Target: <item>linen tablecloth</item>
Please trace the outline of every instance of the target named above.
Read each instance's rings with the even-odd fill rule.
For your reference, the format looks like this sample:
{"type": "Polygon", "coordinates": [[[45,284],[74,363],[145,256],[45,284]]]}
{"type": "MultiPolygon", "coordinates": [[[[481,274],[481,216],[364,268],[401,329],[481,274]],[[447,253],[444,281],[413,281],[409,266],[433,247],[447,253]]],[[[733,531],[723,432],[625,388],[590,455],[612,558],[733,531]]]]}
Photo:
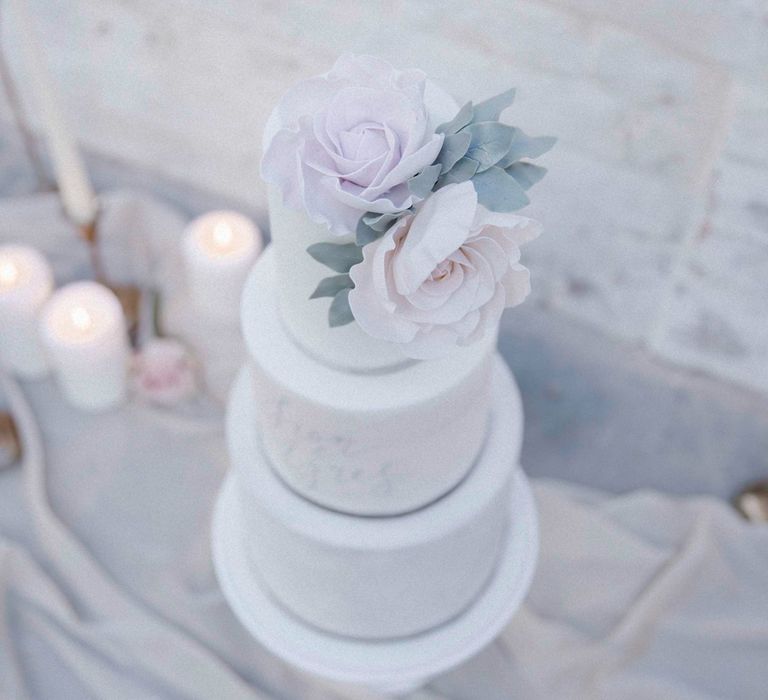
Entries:
{"type": "MultiPolygon", "coordinates": [[[[230,612],[218,588],[210,561],[210,518],[216,492],[227,467],[221,398],[243,355],[234,331],[208,377],[214,396],[175,411],[154,409],[135,400],[115,412],[92,416],[67,407],[53,381],[19,383],[3,378],[0,405],[12,403],[26,443],[23,468],[0,473],[0,698],[288,698],[371,698],[365,690],[332,686],[292,670],[253,641],[230,612]]],[[[524,607],[494,644],[459,668],[433,681],[419,696],[488,700],[515,698],[765,698],[768,685],[768,527],[743,523],[727,504],[712,498],[674,498],[648,491],[618,496],[540,479],[533,484],[542,522],[539,567],[524,607]]],[[[160,261],[171,260],[184,220],[149,198],[116,192],[106,200],[106,231],[116,231],[107,243],[114,273],[164,275],[160,261]]],[[[42,197],[0,205],[0,240],[22,239],[43,249],[54,262],[60,281],[84,274],[88,264],[83,249],[63,242],[74,233],[60,217],[54,198],[42,197]]],[[[204,335],[180,312],[169,320],[177,332],[187,332],[205,360],[204,335]]]]}

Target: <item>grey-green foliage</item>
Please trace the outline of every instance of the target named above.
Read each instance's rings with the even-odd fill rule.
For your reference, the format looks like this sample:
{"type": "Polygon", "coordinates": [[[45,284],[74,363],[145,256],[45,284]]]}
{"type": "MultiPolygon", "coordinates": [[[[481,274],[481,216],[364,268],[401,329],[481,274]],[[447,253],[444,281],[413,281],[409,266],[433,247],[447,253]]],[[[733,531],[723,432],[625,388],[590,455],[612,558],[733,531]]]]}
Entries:
{"type": "MultiPolygon", "coordinates": [[[[491,202],[495,205],[494,211],[502,211],[507,212],[519,209],[527,204],[529,200],[524,190],[515,178],[508,174],[505,170],[498,167],[493,166],[471,178],[478,196],[479,203],[491,202]]],[[[487,208],[491,208],[484,204],[487,208]]]]}
{"type": "Polygon", "coordinates": [[[410,192],[420,199],[425,199],[431,192],[442,169],[441,165],[437,164],[433,164],[424,168],[422,171],[410,179],[407,184],[410,192]]]}
{"type": "Polygon", "coordinates": [[[514,134],[514,128],[496,121],[484,121],[470,124],[456,136],[467,133],[471,136],[469,146],[463,155],[479,163],[478,172],[482,172],[493,166],[506,156],[510,148],[514,134]]]}
{"type": "Polygon", "coordinates": [[[337,244],[324,242],[311,245],[307,248],[307,252],[317,261],[338,273],[347,273],[352,266],[362,261],[362,251],[355,243],[341,244],[337,244]]]}
{"type": "Polygon", "coordinates": [[[447,172],[466,154],[472,138],[470,133],[464,132],[456,134],[449,134],[445,136],[442,148],[438,156],[437,163],[441,167],[442,171],[447,172]]]}
{"type": "MultiPolygon", "coordinates": [[[[396,219],[400,217],[404,212],[399,212],[395,213],[367,213],[362,216],[358,222],[356,233],[356,239],[355,244],[361,248],[381,237],[396,219]]],[[[436,166],[430,166],[431,169],[436,166]]]]}
{"type": "Polygon", "coordinates": [[[462,107],[454,118],[450,121],[437,127],[436,130],[437,133],[454,134],[470,123],[473,117],[473,107],[471,101],[462,107]]]}
{"type": "Polygon", "coordinates": [[[354,320],[349,304],[348,297],[349,291],[355,286],[349,274],[351,267],[363,261],[362,248],[355,243],[341,244],[324,242],[311,245],[307,249],[308,253],[316,260],[327,267],[340,274],[322,279],[310,298],[333,297],[329,310],[329,326],[334,327],[348,324],[354,320]]]}
{"type": "Polygon", "coordinates": [[[524,162],[520,161],[512,164],[505,169],[505,172],[513,177],[525,191],[542,179],[547,171],[547,169],[532,163],[524,162]]]}
{"type": "Polygon", "coordinates": [[[329,310],[329,323],[330,327],[336,327],[345,325],[355,320],[351,310],[348,299],[350,289],[346,288],[338,292],[332,301],[329,310]]]}
{"type": "MultiPolygon", "coordinates": [[[[477,193],[479,203],[492,211],[505,212],[515,211],[530,202],[525,191],[544,177],[547,169],[527,161],[545,154],[554,144],[556,139],[549,137],[529,137],[520,129],[499,122],[501,114],[513,101],[516,90],[512,89],[475,105],[469,102],[462,107],[453,119],[437,127],[436,132],[444,134],[444,142],[435,163],[425,168],[407,182],[408,188],[417,201],[425,199],[434,191],[447,185],[471,180],[477,193]]],[[[385,214],[370,212],[363,214],[359,220],[354,243],[338,244],[324,242],[312,245],[307,249],[311,257],[339,274],[322,279],[310,298],[332,297],[329,311],[329,323],[331,327],[346,325],[354,320],[348,300],[350,290],[355,288],[348,271],[363,260],[362,248],[381,237],[408,210],[385,214]]]]}
{"type": "Polygon", "coordinates": [[[449,184],[459,183],[471,179],[477,172],[479,168],[479,163],[474,159],[464,156],[457,162],[455,166],[442,175],[438,180],[437,185],[437,189],[449,184]]]}
{"type": "Polygon", "coordinates": [[[490,210],[502,212],[515,211],[530,202],[525,191],[542,178],[547,169],[522,160],[540,157],[554,145],[556,139],[549,137],[529,137],[521,129],[503,124],[498,121],[502,112],[513,102],[515,91],[509,90],[474,106],[471,102],[464,105],[453,119],[439,126],[436,131],[445,135],[443,146],[436,162],[442,169],[434,189],[439,189],[447,185],[471,180],[478,194],[478,202],[490,210]]]}
{"type": "Polygon", "coordinates": [[[498,166],[506,168],[522,158],[536,158],[542,155],[551,149],[557,140],[553,137],[529,137],[523,132],[519,128],[515,128],[515,133],[509,151],[498,166]]]}
{"type": "Polygon", "coordinates": [[[513,103],[516,92],[516,88],[512,88],[506,91],[477,104],[472,109],[472,117],[471,121],[477,122],[484,121],[498,121],[503,111],[513,103]]]}
{"type": "Polygon", "coordinates": [[[310,297],[312,299],[326,297],[335,297],[338,293],[344,289],[351,289],[354,285],[349,274],[346,273],[322,279],[315,290],[310,297]]]}

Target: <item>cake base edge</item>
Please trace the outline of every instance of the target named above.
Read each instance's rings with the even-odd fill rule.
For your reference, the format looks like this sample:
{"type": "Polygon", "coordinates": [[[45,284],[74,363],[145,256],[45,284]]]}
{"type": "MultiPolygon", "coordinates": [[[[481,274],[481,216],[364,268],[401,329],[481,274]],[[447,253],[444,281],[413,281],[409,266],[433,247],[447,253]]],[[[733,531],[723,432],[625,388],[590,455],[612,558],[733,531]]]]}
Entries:
{"type": "Polygon", "coordinates": [[[459,616],[435,629],[406,638],[382,641],[368,641],[346,638],[323,632],[303,623],[275,602],[258,576],[248,564],[235,474],[228,475],[220,491],[213,516],[212,543],[214,567],[224,596],[236,616],[251,635],[272,652],[297,668],[335,682],[365,686],[378,692],[393,693],[415,689],[437,675],[458,665],[478,652],[497,636],[519,608],[530,586],[538,554],[538,522],[535,504],[526,475],[519,468],[515,471],[509,509],[514,516],[494,574],[478,598],[459,616]]]}

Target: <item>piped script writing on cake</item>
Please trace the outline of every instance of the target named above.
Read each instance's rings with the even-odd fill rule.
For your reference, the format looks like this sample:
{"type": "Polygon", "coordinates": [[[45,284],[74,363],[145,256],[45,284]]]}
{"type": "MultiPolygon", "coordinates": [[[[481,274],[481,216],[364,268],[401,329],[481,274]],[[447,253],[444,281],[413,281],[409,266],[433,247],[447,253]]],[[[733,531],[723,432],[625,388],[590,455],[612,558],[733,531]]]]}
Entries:
{"type": "Polygon", "coordinates": [[[500,121],[501,113],[513,102],[513,89],[473,106],[470,102],[459,108],[419,70],[398,70],[376,57],[344,55],[325,75],[305,80],[287,92],[274,113],[262,165],[262,176],[279,191],[284,205],[325,228],[328,236],[310,243],[304,253],[334,273],[315,281],[311,299],[329,299],[328,324],[334,329],[354,322],[366,335],[397,347],[404,357],[427,359],[439,357],[495,333],[503,309],[521,303],[530,292],[529,272],[520,262],[520,246],[539,235],[539,223],[515,213],[529,202],[527,192],[547,171],[530,161],[550,149],[555,140],[548,137],[532,138],[500,121]]]}

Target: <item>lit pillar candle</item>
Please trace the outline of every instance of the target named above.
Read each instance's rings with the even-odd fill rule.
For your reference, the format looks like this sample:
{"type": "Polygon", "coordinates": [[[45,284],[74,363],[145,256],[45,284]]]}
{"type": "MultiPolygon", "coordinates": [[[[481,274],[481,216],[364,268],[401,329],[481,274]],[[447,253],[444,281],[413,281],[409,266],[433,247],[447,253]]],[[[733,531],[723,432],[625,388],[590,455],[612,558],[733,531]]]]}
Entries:
{"type": "Polygon", "coordinates": [[[57,291],[43,309],[41,320],[42,338],[62,392],[70,403],[85,410],[98,411],[110,408],[122,402],[126,394],[129,347],[125,321],[120,303],[114,293],[98,283],[88,281],[73,283],[57,291]]]}
{"type": "Polygon", "coordinates": [[[245,280],[251,267],[263,244],[260,231],[249,218],[234,212],[218,211],[206,214],[192,221],[186,231],[183,246],[183,252],[189,297],[197,310],[209,317],[234,322],[239,318],[240,297],[245,280]]]}
{"type": "Polygon", "coordinates": [[[21,376],[31,378],[39,378],[47,373],[48,367],[39,337],[39,315],[41,308],[50,296],[53,288],[53,276],[50,267],[41,254],[31,248],[15,245],[0,246],[0,363],[21,376]]]}

